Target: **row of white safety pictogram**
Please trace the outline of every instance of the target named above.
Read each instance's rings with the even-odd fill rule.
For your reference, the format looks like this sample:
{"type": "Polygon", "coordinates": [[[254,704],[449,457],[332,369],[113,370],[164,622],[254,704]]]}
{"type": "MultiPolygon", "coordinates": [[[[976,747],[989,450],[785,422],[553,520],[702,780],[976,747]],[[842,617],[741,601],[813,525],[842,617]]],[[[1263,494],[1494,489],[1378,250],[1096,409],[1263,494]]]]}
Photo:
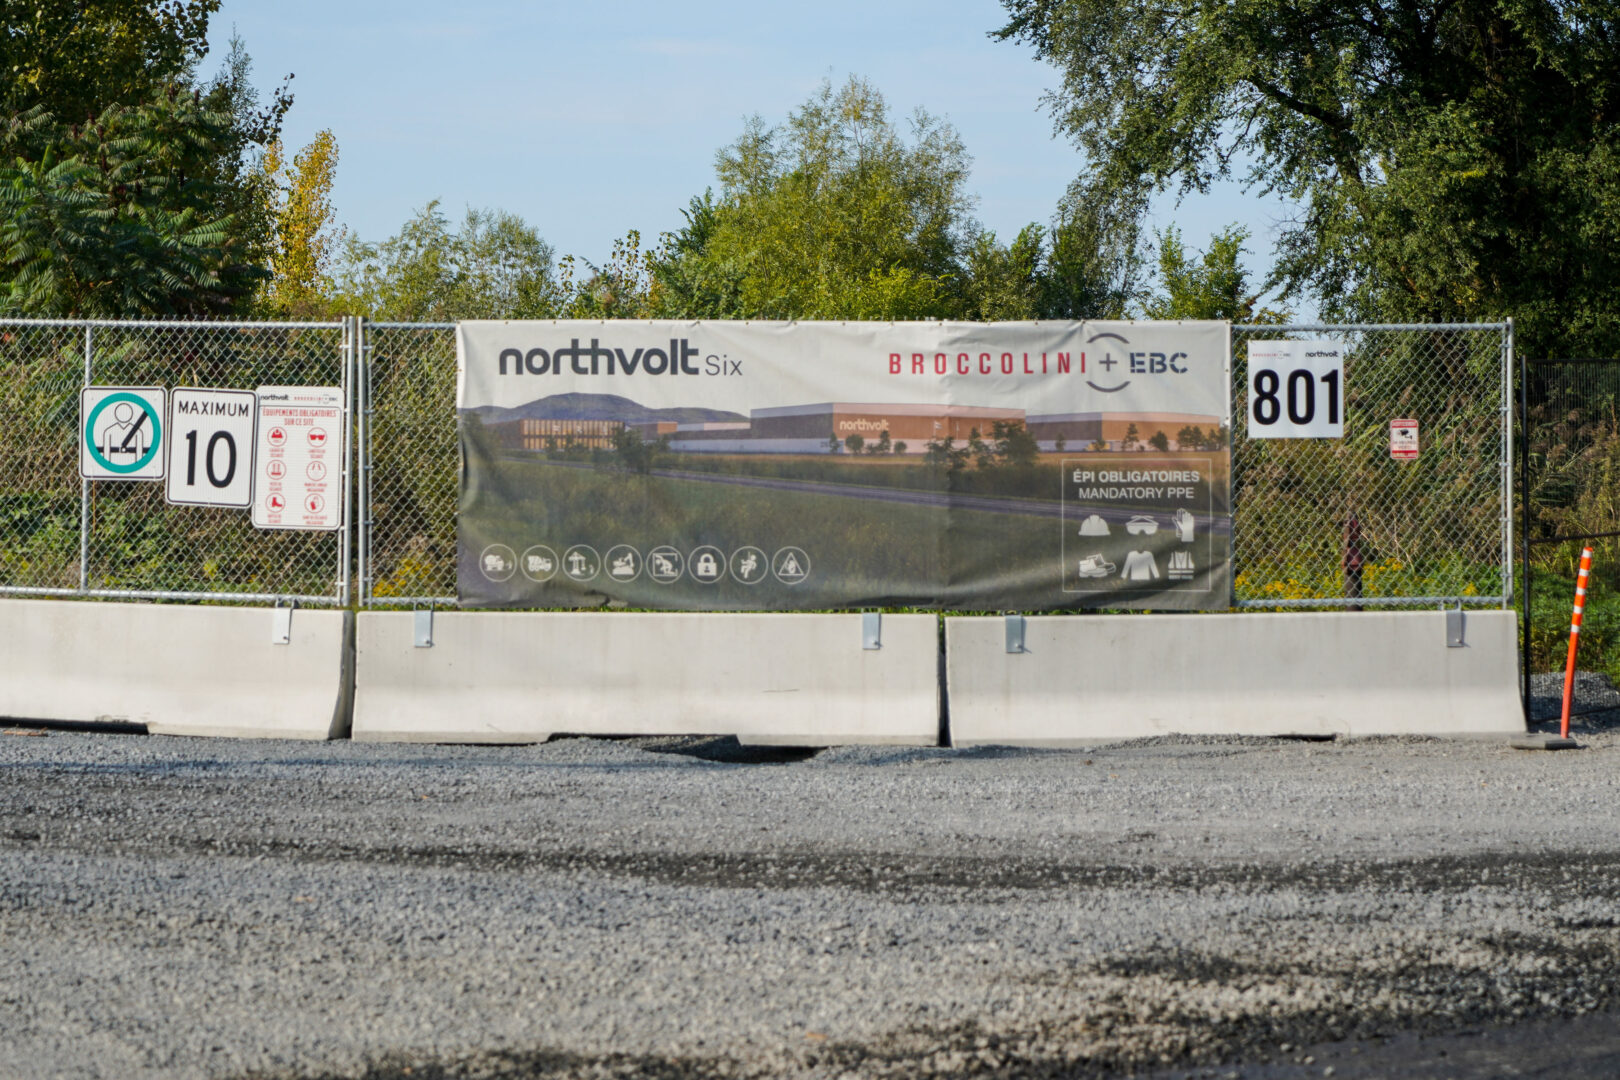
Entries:
{"type": "Polygon", "coordinates": [[[657,584],[672,584],[686,577],[699,584],[715,584],[728,577],[743,585],[756,585],[771,577],[785,585],[798,585],[809,577],[812,563],[804,550],[794,546],[780,547],[773,556],[756,546],[743,545],[728,554],[713,545],[701,545],[686,553],[667,545],[654,547],[645,554],[633,546],[621,544],[608,549],[604,558],[591,545],[577,544],[566,548],[560,558],[554,548],[540,543],[527,548],[519,555],[506,544],[491,544],[480,553],[478,570],[486,579],[500,584],[519,574],[540,585],[559,575],[582,584],[603,575],[612,582],[630,583],[644,575],[657,584]]]}

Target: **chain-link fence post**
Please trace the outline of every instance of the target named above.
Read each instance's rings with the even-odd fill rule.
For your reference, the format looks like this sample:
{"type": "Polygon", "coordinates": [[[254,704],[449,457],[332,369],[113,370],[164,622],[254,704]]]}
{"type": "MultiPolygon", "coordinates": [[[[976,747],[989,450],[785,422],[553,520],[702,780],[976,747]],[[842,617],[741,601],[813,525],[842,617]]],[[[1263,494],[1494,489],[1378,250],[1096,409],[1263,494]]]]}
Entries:
{"type": "MultiPolygon", "coordinates": [[[[89,479],[81,479],[79,592],[84,592],[89,588],[90,512],[90,497],[91,489],[89,479]]],[[[93,327],[87,325],[84,329],[84,348],[83,389],[93,385],[93,327]]]]}

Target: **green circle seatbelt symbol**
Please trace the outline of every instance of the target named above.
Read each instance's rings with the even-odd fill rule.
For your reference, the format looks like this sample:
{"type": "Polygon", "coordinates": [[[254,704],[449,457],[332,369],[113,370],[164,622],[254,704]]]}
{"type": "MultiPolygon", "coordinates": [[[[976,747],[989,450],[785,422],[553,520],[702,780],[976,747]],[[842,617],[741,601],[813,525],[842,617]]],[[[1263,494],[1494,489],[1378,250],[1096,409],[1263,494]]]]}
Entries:
{"type": "Polygon", "coordinates": [[[84,434],[85,443],[93,460],[105,469],[118,474],[134,473],[149,464],[158,453],[161,443],[162,431],[160,419],[151,404],[139,395],[127,392],[119,392],[102,399],[91,411],[85,425],[84,434]],[[134,403],[150,420],[151,434],[148,448],[135,462],[127,464],[117,464],[104,455],[95,438],[95,425],[102,412],[108,407],[120,402],[134,403]]]}

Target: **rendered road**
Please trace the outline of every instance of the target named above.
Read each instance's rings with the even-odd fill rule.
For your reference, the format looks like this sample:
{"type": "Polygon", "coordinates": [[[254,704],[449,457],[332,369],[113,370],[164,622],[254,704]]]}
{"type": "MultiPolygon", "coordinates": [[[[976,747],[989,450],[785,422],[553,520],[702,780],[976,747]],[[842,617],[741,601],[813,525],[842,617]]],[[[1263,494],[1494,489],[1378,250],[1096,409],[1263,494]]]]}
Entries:
{"type": "Polygon", "coordinates": [[[1620,1076],[1620,878],[1620,734],[1582,735],[1582,752],[1531,755],[1492,741],[1374,740],[1327,744],[1254,739],[1158,740],[1068,751],[835,748],[816,755],[747,751],[723,740],[560,741],[532,748],[283,743],[55,733],[0,735],[0,1077],[15,1078],[825,1077],[1116,1076],[1282,1078],[1620,1076]]]}

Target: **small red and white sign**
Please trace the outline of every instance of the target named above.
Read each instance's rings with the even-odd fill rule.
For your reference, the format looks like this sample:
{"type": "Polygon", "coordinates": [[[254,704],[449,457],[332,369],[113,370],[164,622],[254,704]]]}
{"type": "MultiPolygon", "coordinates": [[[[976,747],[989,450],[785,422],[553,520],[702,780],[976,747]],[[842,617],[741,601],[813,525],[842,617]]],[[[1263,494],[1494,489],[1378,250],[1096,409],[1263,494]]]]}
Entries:
{"type": "Polygon", "coordinates": [[[1419,429],[1418,420],[1414,418],[1399,418],[1390,420],[1389,437],[1389,450],[1391,458],[1395,460],[1415,460],[1419,455],[1419,429]]]}
{"type": "Polygon", "coordinates": [[[260,387],[257,392],[259,431],[264,433],[258,454],[254,480],[253,525],[262,529],[329,531],[343,527],[346,489],[341,440],[331,433],[344,431],[344,399],[341,387],[260,387]]]}

